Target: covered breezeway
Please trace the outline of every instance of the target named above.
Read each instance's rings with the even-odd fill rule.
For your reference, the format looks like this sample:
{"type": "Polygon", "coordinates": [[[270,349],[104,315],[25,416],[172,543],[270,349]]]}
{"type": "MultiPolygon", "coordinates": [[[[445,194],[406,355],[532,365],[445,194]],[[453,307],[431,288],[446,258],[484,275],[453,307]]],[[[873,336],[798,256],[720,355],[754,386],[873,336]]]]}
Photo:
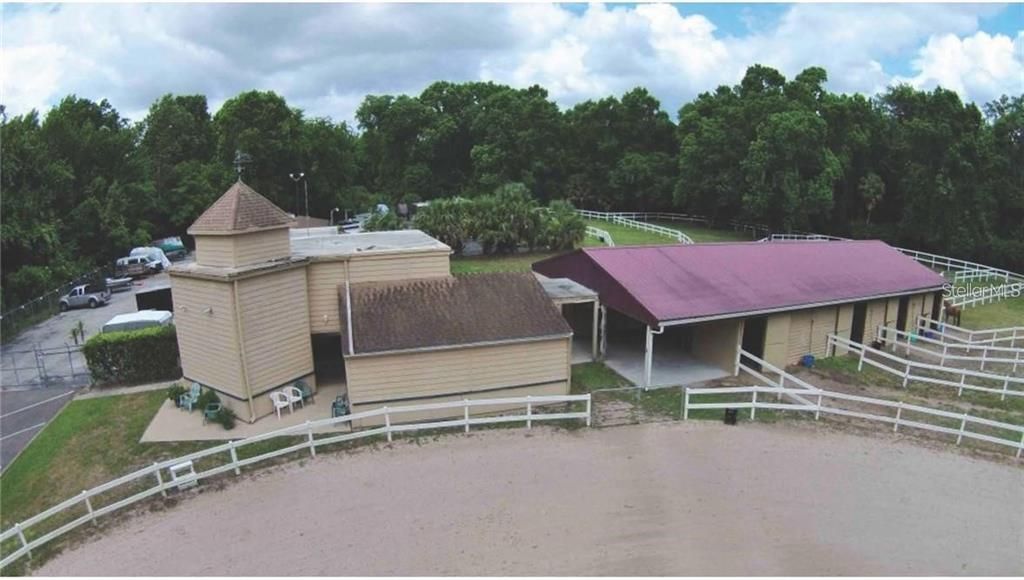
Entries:
{"type": "Polygon", "coordinates": [[[652,328],[612,309],[605,309],[607,317],[603,326],[606,332],[605,365],[637,385],[652,388],[695,384],[734,375],[743,323],[739,320],[732,320],[652,328]]]}

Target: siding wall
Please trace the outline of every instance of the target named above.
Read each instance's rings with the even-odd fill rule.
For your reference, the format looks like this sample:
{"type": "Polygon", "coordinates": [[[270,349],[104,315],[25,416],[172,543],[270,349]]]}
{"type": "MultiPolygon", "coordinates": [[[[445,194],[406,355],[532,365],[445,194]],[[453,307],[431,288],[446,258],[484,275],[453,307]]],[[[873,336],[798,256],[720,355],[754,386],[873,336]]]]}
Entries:
{"type": "Polygon", "coordinates": [[[796,364],[803,355],[810,354],[818,358],[824,358],[828,350],[828,335],[836,331],[838,307],[826,307],[815,309],[800,311],[792,313],[789,331],[789,340],[787,352],[787,364],[796,364]]]}
{"type": "Polygon", "coordinates": [[[242,280],[238,284],[238,297],[241,305],[243,341],[247,375],[251,391],[255,395],[302,376],[313,372],[312,349],[307,311],[306,273],[304,268],[297,268],[242,280]]]}
{"type": "Polygon", "coordinates": [[[886,300],[877,300],[867,303],[866,311],[863,342],[869,345],[874,341],[877,334],[877,327],[885,324],[885,320],[886,300]]]}
{"type": "Polygon", "coordinates": [[[448,252],[429,253],[408,254],[388,257],[353,257],[350,262],[344,261],[314,261],[308,266],[309,308],[309,322],[312,333],[341,333],[339,313],[339,292],[346,279],[346,266],[351,269],[352,283],[446,276],[450,275],[448,252]]]}
{"type": "Polygon", "coordinates": [[[558,384],[567,394],[569,386],[570,337],[551,340],[390,355],[347,357],[345,362],[349,396],[353,405],[380,406],[387,400],[399,405],[401,399],[410,399],[531,384],[558,384]]]}
{"type": "Polygon", "coordinates": [[[198,264],[228,268],[249,265],[290,256],[290,245],[287,227],[245,234],[229,235],[196,235],[196,260],[198,264]]]}
{"type": "MultiPolygon", "coordinates": [[[[837,310],[838,316],[836,326],[835,334],[841,337],[849,340],[851,338],[854,304],[841,305],[837,310]]],[[[849,351],[844,347],[837,346],[834,354],[841,355],[845,354],[849,351]]]]}
{"type": "Polygon", "coordinates": [[[177,330],[178,343],[184,377],[241,397],[246,397],[242,378],[241,355],[236,335],[235,307],[232,284],[175,276],[171,276],[172,293],[175,305],[174,320],[177,330]],[[209,314],[206,309],[213,309],[209,314]]]}
{"type": "Polygon", "coordinates": [[[722,369],[733,372],[737,353],[741,343],[743,324],[742,320],[729,320],[702,324],[694,327],[695,338],[693,351],[695,356],[722,369]]]}
{"type": "Polygon", "coordinates": [[[788,363],[788,353],[789,331],[792,318],[791,313],[784,313],[770,316],[767,318],[764,351],[764,361],[783,369],[788,363]]]}

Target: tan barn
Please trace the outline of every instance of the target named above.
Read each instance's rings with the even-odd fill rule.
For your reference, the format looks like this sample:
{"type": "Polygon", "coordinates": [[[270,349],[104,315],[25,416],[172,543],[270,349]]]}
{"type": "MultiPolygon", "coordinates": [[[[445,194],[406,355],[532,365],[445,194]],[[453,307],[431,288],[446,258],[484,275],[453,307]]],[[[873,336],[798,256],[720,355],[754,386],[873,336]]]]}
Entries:
{"type": "Polygon", "coordinates": [[[250,422],[274,412],[269,393],[300,380],[316,389],[321,382],[348,389],[353,406],[364,407],[449,396],[496,396],[502,393],[568,393],[571,332],[549,299],[533,276],[478,275],[467,278],[450,276],[450,247],[417,230],[342,235],[336,227],[293,229],[294,219],[239,180],[188,228],[196,242],[195,263],[173,265],[170,271],[183,376],[214,390],[240,418],[250,422]],[[506,304],[520,304],[524,327],[506,327],[503,322],[506,304]],[[412,323],[428,311],[438,312],[439,322],[418,326],[412,323]],[[351,296],[352,326],[345,323],[346,296],[351,296]],[[464,326],[443,326],[444,319],[464,326]]]}
{"type": "MultiPolygon", "coordinates": [[[[944,279],[881,241],[738,243],[600,248],[586,248],[535,263],[533,269],[544,276],[567,278],[598,292],[605,316],[601,326],[607,329],[600,342],[606,345],[606,364],[627,378],[644,387],[690,384],[734,374],[741,349],[780,367],[796,363],[805,355],[827,356],[829,333],[864,344],[873,342],[877,326],[911,328],[918,314],[937,316],[944,279]]],[[[578,335],[587,332],[587,326],[573,325],[578,335]]]]}

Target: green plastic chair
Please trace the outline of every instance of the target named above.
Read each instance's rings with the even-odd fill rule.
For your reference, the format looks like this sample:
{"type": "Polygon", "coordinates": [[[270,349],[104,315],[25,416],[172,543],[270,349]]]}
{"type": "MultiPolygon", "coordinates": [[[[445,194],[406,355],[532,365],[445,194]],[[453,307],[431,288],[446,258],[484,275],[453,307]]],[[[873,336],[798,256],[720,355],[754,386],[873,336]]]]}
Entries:
{"type": "Polygon", "coordinates": [[[303,381],[298,379],[293,386],[300,391],[303,400],[309,400],[315,404],[314,393],[310,386],[303,381]]]}
{"type": "Polygon", "coordinates": [[[210,421],[214,421],[222,409],[222,405],[219,403],[208,403],[206,407],[203,412],[203,425],[210,421]]]}
{"type": "Polygon", "coordinates": [[[201,386],[198,382],[193,382],[188,393],[183,394],[179,396],[178,403],[179,408],[186,409],[191,413],[194,406],[197,402],[201,393],[201,386]]]}

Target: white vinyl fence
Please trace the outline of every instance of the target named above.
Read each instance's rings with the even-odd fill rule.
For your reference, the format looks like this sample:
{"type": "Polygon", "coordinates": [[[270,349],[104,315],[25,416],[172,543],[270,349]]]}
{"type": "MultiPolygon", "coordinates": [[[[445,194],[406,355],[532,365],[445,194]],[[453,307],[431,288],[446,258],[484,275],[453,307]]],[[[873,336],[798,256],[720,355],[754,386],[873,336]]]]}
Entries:
{"type": "Polygon", "coordinates": [[[1018,347],[1018,340],[1021,347],[1024,347],[1024,327],[1009,327],[979,330],[973,330],[938,321],[922,315],[918,319],[918,328],[921,333],[928,331],[943,342],[952,342],[974,346],[995,345],[1014,348],[1018,347]]]}
{"type": "Polygon", "coordinates": [[[1024,426],[990,420],[964,413],[956,413],[893,401],[822,390],[742,349],[739,356],[739,368],[764,382],[766,386],[757,386],[722,388],[684,388],[682,419],[688,419],[690,410],[735,408],[751,409],[751,419],[756,418],[756,409],[766,409],[814,412],[816,421],[823,413],[893,424],[895,432],[902,426],[954,435],[958,446],[964,437],[998,444],[1016,449],[1015,457],[1020,458],[1024,452],[1024,426]],[[1012,438],[1000,437],[970,429],[979,426],[1015,434],[1012,438]],[[912,411],[947,425],[918,421],[902,416],[912,411]],[[894,416],[864,412],[863,406],[894,409],[894,416]],[[711,396],[733,395],[725,402],[703,402],[711,396]],[[701,402],[691,402],[692,396],[703,396],[701,402]],[[838,407],[839,402],[846,402],[850,408],[838,407]],[[958,421],[958,427],[948,426],[953,421],[958,421]],[[794,402],[782,402],[789,398],[794,402]]]}
{"type": "Polygon", "coordinates": [[[948,360],[956,364],[978,364],[980,370],[984,370],[986,364],[1004,364],[1012,366],[1012,372],[1016,373],[1019,365],[1024,364],[1024,348],[998,347],[987,345],[973,346],[965,344],[952,344],[924,336],[899,330],[895,328],[879,326],[876,333],[876,340],[888,344],[893,352],[900,347],[908,355],[912,353],[937,359],[940,366],[945,366],[948,360]],[[923,347],[919,344],[931,344],[934,348],[923,347]],[[973,351],[974,355],[969,354],[973,351]]]}
{"type": "Polygon", "coordinates": [[[20,546],[0,559],[0,569],[48,542],[100,517],[116,511],[157,494],[167,496],[168,492],[194,486],[201,480],[231,471],[239,476],[241,468],[290,453],[307,450],[313,458],[320,446],[384,435],[391,441],[394,433],[439,428],[462,428],[467,432],[474,426],[523,421],[528,429],[537,421],[583,419],[588,427],[591,423],[591,395],[532,396],[511,398],[468,400],[381,408],[338,417],[314,421],[223,444],[184,456],[156,463],[114,480],[85,491],[15,525],[0,534],[0,543],[16,538],[20,546]],[[252,444],[283,436],[306,436],[299,443],[249,458],[239,459],[238,450],[252,444]],[[31,540],[27,539],[25,532],[70,509],[84,514],[31,540]],[[356,421],[383,417],[383,426],[315,438],[316,430],[338,427],[356,421]],[[462,417],[454,419],[423,420],[407,423],[400,422],[403,415],[447,409],[463,409],[462,417]],[[585,401],[586,411],[536,413],[536,406],[585,401]],[[471,417],[469,409],[516,405],[522,409],[511,414],[471,417]],[[118,489],[128,493],[141,485],[145,487],[129,496],[100,506],[103,493],[118,489]],[[198,473],[194,472],[194,461],[216,455],[222,461],[219,465],[198,473]]]}
{"type": "Polygon", "coordinates": [[[585,231],[586,235],[596,238],[601,241],[606,245],[613,248],[615,245],[611,235],[607,231],[588,225],[585,231]]]}
{"type": "Polygon", "coordinates": [[[848,241],[850,239],[833,236],[818,234],[813,234],[790,233],[786,234],[773,234],[758,241],[761,242],[794,241],[848,241]]]}
{"type": "Polygon", "coordinates": [[[970,271],[985,270],[992,272],[994,277],[1002,278],[1006,282],[1011,282],[1015,280],[1019,282],[1024,282],[1024,275],[1003,269],[991,267],[986,265],[960,259],[903,248],[896,248],[897,250],[923,264],[935,269],[954,271],[966,270],[970,271]]]}
{"type": "Polygon", "coordinates": [[[615,224],[668,237],[673,239],[682,244],[694,244],[693,240],[681,231],[637,220],[617,213],[607,212],[598,212],[586,210],[576,210],[580,215],[589,219],[598,219],[608,221],[615,224]]]}
{"type": "Polygon", "coordinates": [[[1007,277],[996,270],[988,267],[984,268],[954,271],[953,282],[958,285],[966,282],[983,281],[987,282],[992,280],[993,278],[1007,281],[1007,277]]]}
{"type": "Polygon", "coordinates": [[[956,388],[959,397],[966,390],[1000,395],[1002,401],[1007,396],[1017,396],[1024,397],[1024,378],[987,372],[950,367],[908,360],[893,354],[864,345],[830,333],[828,340],[828,348],[845,348],[859,356],[858,372],[866,363],[902,379],[902,386],[906,387],[910,380],[956,388]],[[1002,385],[997,389],[996,384],[1002,385]],[[881,360],[889,362],[885,364],[881,360]]]}
{"type": "Polygon", "coordinates": [[[1006,299],[1021,297],[1024,293],[1024,283],[1014,282],[995,286],[976,287],[967,289],[962,292],[955,288],[954,295],[948,298],[949,303],[957,307],[965,308],[988,304],[1006,299]]]}

